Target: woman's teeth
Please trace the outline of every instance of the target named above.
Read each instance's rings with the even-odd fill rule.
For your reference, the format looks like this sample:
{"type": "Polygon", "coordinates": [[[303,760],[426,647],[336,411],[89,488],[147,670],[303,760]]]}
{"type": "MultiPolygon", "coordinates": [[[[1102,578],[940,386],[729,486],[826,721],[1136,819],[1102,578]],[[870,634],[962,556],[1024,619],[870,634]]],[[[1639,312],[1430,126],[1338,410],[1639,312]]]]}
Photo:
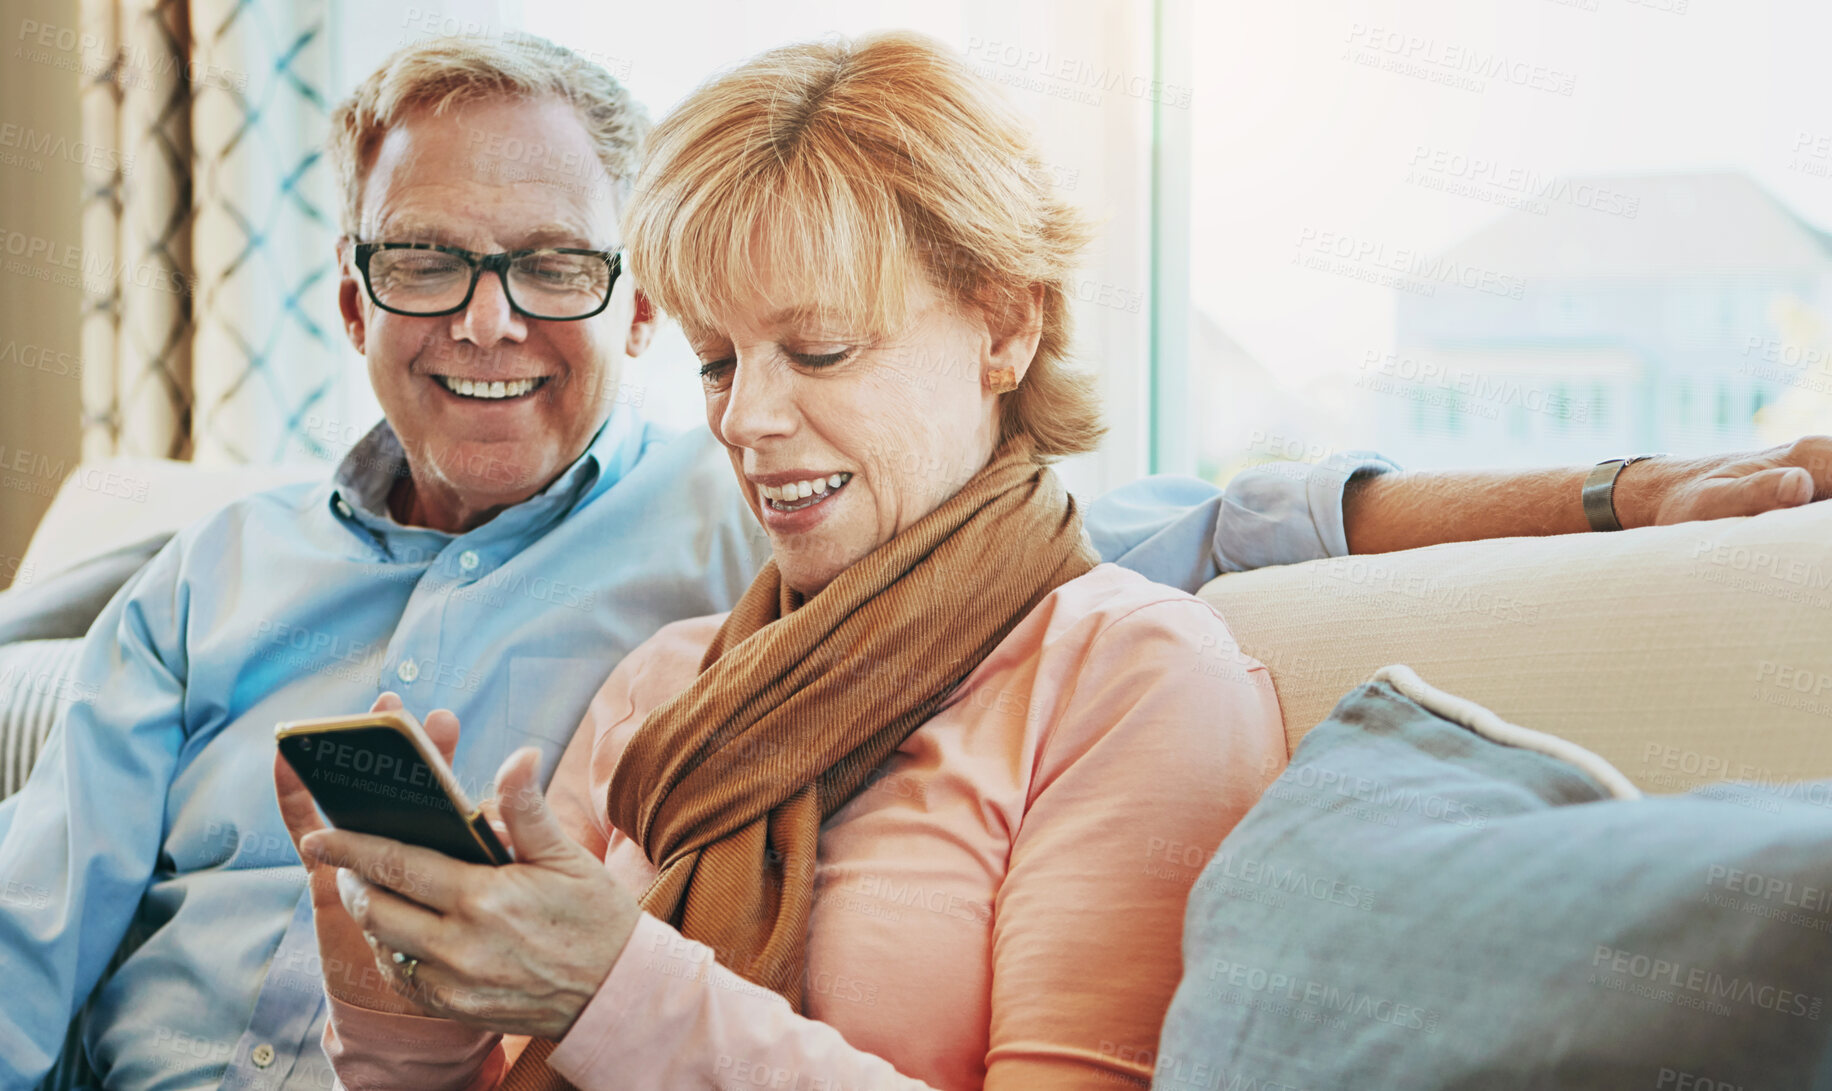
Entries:
{"type": "Polygon", "coordinates": [[[542,377],[504,381],[476,381],[445,376],[436,376],[439,382],[452,392],[461,396],[484,399],[498,399],[518,397],[529,393],[545,382],[546,377],[542,377]]]}
{"type": "Polygon", "coordinates": [[[817,478],[775,486],[757,485],[760,495],[772,510],[785,512],[799,510],[820,502],[847,483],[853,475],[849,473],[835,473],[823,478],[817,478]]]}

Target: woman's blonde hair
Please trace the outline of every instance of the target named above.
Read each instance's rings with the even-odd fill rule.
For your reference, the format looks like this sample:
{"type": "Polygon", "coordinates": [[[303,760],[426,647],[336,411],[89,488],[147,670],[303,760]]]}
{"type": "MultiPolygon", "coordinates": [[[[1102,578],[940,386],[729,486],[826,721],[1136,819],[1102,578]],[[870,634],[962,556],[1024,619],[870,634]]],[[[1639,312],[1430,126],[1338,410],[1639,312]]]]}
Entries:
{"type": "Polygon", "coordinates": [[[496,98],[556,99],[572,105],[613,185],[619,203],[627,198],[650,122],[643,106],[602,66],[542,37],[517,32],[498,37],[455,35],[429,39],[398,49],[332,112],[328,151],[342,191],[342,228],[349,235],[359,230],[363,184],[385,134],[411,111],[425,108],[438,113],[458,104],[496,98]]]}
{"type": "Polygon", "coordinates": [[[1069,276],[1091,233],[1079,213],[1052,193],[1028,127],[988,84],[945,47],[920,35],[899,32],[799,44],[768,51],[703,85],[656,127],[623,224],[633,275],[649,296],[691,333],[712,328],[720,311],[747,294],[760,255],[769,261],[776,287],[879,334],[902,328],[911,275],[921,275],[958,303],[979,309],[997,328],[1036,285],[1042,291],[1042,332],[1036,355],[1018,391],[1002,399],[1001,439],[1028,433],[1043,458],[1091,451],[1103,432],[1092,376],[1070,369],[1069,276]]]}

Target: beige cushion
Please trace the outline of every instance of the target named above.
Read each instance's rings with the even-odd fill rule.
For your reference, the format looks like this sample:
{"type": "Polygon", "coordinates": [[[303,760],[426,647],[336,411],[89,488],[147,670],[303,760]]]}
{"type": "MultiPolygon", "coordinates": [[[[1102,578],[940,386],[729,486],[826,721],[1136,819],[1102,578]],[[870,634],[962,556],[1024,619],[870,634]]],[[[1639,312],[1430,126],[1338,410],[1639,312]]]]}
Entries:
{"type": "Polygon", "coordinates": [[[1273,676],[1292,747],[1349,691],[1387,663],[1409,664],[1428,683],[1491,708],[1505,720],[1561,736],[1598,752],[1649,792],[1670,792],[1724,779],[1787,781],[1832,777],[1832,502],[1762,516],[1623,532],[1464,543],[1378,556],[1341,558],[1221,577],[1202,592],[1224,614],[1245,653],[1265,663],[1273,676]]]}

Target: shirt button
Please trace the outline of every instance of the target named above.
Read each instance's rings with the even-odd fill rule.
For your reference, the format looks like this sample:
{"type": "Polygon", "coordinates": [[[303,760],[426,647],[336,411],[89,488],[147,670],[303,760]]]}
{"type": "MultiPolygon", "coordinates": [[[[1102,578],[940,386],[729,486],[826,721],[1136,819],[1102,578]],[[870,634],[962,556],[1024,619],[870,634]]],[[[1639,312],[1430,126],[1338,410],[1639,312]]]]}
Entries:
{"type": "Polygon", "coordinates": [[[353,512],[351,506],[340,496],[335,500],[334,505],[339,514],[346,518],[353,517],[353,512]]]}
{"type": "Polygon", "coordinates": [[[251,1053],[251,1060],[256,1067],[264,1069],[270,1066],[275,1059],[275,1049],[271,1044],[261,1043],[254,1048],[251,1053]]]}
{"type": "Polygon", "coordinates": [[[415,681],[420,673],[417,663],[411,659],[403,659],[397,667],[397,676],[403,683],[411,683],[415,681]]]}
{"type": "Polygon", "coordinates": [[[476,552],[472,550],[466,550],[459,556],[459,565],[462,570],[468,572],[478,568],[480,560],[476,552]]]}

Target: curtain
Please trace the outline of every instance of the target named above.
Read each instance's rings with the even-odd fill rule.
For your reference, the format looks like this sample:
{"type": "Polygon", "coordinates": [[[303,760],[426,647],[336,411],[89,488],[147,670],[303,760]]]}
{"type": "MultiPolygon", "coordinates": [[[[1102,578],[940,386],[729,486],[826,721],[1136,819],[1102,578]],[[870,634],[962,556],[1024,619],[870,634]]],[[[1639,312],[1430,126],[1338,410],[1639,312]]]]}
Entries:
{"type": "Polygon", "coordinates": [[[226,464],[312,460],[338,455],[321,441],[325,421],[347,416],[367,393],[336,320],[335,185],[321,151],[328,124],[328,1],[324,0],[82,0],[85,50],[84,140],[119,153],[86,157],[83,226],[83,458],[140,455],[226,464]]]}

